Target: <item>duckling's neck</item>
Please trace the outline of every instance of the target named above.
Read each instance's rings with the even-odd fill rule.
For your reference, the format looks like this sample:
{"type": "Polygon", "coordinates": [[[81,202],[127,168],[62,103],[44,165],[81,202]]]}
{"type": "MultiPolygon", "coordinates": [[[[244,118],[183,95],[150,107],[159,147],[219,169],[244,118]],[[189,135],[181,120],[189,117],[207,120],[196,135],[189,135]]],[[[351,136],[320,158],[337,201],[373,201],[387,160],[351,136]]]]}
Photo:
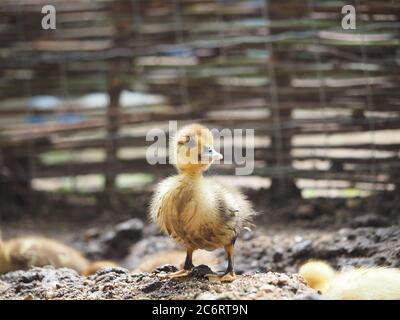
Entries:
{"type": "Polygon", "coordinates": [[[179,171],[179,176],[185,181],[198,181],[202,180],[203,176],[202,171],[181,171],[180,173],[179,171]]]}

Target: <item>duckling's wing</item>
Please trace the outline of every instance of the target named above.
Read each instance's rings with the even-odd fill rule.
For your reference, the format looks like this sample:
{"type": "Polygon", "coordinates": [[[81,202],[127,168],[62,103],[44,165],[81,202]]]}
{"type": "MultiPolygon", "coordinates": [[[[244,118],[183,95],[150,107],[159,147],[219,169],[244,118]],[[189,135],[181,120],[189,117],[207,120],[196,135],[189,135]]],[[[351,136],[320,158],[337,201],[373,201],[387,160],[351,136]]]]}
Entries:
{"type": "Polygon", "coordinates": [[[159,183],[156,187],[150,203],[149,212],[149,218],[150,218],[152,222],[157,222],[157,218],[163,205],[165,205],[164,200],[166,194],[172,189],[173,189],[176,184],[177,178],[176,176],[172,176],[165,179],[159,183]]]}
{"type": "Polygon", "coordinates": [[[236,233],[238,233],[244,228],[252,226],[251,222],[256,213],[253,209],[251,204],[241,192],[234,188],[223,183],[217,178],[206,178],[210,180],[210,185],[214,186],[215,189],[214,192],[217,205],[217,211],[224,221],[225,221],[234,228],[236,233]]]}

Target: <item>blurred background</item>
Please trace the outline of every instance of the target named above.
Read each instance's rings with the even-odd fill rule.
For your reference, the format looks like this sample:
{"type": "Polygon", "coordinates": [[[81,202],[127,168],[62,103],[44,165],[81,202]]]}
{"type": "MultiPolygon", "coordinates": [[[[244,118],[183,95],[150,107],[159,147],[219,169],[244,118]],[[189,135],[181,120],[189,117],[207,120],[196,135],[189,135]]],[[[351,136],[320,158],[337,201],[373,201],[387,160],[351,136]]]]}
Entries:
{"type": "Polygon", "coordinates": [[[4,239],[27,234],[41,234],[64,241],[80,249],[90,258],[113,258],[129,267],[137,267],[137,259],[157,250],[142,243],[148,238],[159,244],[162,238],[146,220],[147,207],[154,185],[175,170],[171,165],[149,165],[146,160],[146,132],[153,128],[168,129],[168,120],[178,120],[179,125],[198,121],[212,128],[255,129],[255,170],[251,176],[235,177],[233,165],[212,166],[210,172],[241,188],[261,213],[255,233],[247,235],[253,256],[243,257],[243,267],[237,268],[292,270],[294,264],[311,255],[332,258],[337,265],[346,258],[346,263],[361,264],[371,257],[382,264],[400,265],[400,252],[395,251],[384,241],[398,241],[400,197],[400,1],[257,0],[4,0],[0,4],[0,224],[4,239]],[[356,30],[343,30],[341,8],[349,3],[357,9],[356,30]],[[43,30],[41,7],[50,3],[56,7],[56,30],[43,30]],[[319,239],[322,233],[327,244],[343,241],[353,241],[357,251],[346,242],[340,247],[316,247],[310,239],[319,239]],[[374,231],[350,236],[356,228],[382,228],[391,229],[376,239],[374,231]],[[286,248],[297,246],[286,259],[286,248]],[[141,247],[130,248],[137,241],[142,241],[141,247]],[[388,252],[376,245],[383,241],[388,252]],[[260,239],[265,234],[269,235],[268,241],[260,239]]]}

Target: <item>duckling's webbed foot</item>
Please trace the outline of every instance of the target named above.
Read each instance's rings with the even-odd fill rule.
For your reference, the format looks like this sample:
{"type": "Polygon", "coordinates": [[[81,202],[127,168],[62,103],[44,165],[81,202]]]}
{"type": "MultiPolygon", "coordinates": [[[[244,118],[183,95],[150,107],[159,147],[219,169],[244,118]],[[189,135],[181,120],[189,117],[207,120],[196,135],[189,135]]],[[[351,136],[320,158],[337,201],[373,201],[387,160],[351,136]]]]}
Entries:
{"type": "Polygon", "coordinates": [[[187,249],[187,252],[185,261],[183,269],[180,270],[170,274],[160,275],[161,278],[165,278],[172,279],[182,278],[186,277],[191,276],[191,272],[194,267],[193,263],[192,262],[192,258],[193,250],[189,249],[187,249]]]}
{"type": "Polygon", "coordinates": [[[171,279],[175,279],[187,277],[191,275],[191,270],[190,270],[183,269],[176,272],[170,274],[160,275],[159,276],[159,277],[164,278],[171,279]]]}
{"type": "Polygon", "coordinates": [[[232,282],[236,279],[236,275],[234,271],[230,271],[222,275],[212,274],[208,274],[207,277],[210,282],[232,282]]]}
{"type": "Polygon", "coordinates": [[[236,279],[236,275],[234,271],[232,271],[230,272],[225,274],[221,277],[220,281],[223,282],[231,282],[235,280],[236,279]]]}
{"type": "Polygon", "coordinates": [[[228,260],[228,266],[226,271],[224,275],[208,274],[207,276],[210,282],[231,282],[235,280],[236,279],[236,275],[233,269],[234,244],[231,244],[224,247],[227,254],[228,260]]]}

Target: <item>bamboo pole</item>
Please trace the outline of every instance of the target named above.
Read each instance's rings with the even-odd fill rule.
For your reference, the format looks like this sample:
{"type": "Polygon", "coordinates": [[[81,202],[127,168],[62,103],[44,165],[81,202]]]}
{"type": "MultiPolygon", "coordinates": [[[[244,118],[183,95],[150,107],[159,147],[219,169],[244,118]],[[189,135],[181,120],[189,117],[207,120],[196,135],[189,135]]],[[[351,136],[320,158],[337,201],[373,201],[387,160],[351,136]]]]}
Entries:
{"type": "MultiPolygon", "coordinates": [[[[105,186],[105,191],[109,198],[111,205],[116,204],[116,185],[117,171],[113,169],[118,167],[118,140],[117,138],[120,125],[120,97],[123,89],[126,85],[123,79],[124,72],[130,65],[130,61],[123,57],[117,57],[110,60],[109,64],[108,85],[109,103],[107,107],[106,118],[106,126],[107,134],[105,151],[106,155],[105,186]]],[[[126,1],[121,0],[117,0],[112,3],[110,13],[110,17],[113,22],[115,30],[113,41],[116,48],[123,48],[126,46],[127,34],[129,33],[130,19],[125,10],[126,1]]]]}

